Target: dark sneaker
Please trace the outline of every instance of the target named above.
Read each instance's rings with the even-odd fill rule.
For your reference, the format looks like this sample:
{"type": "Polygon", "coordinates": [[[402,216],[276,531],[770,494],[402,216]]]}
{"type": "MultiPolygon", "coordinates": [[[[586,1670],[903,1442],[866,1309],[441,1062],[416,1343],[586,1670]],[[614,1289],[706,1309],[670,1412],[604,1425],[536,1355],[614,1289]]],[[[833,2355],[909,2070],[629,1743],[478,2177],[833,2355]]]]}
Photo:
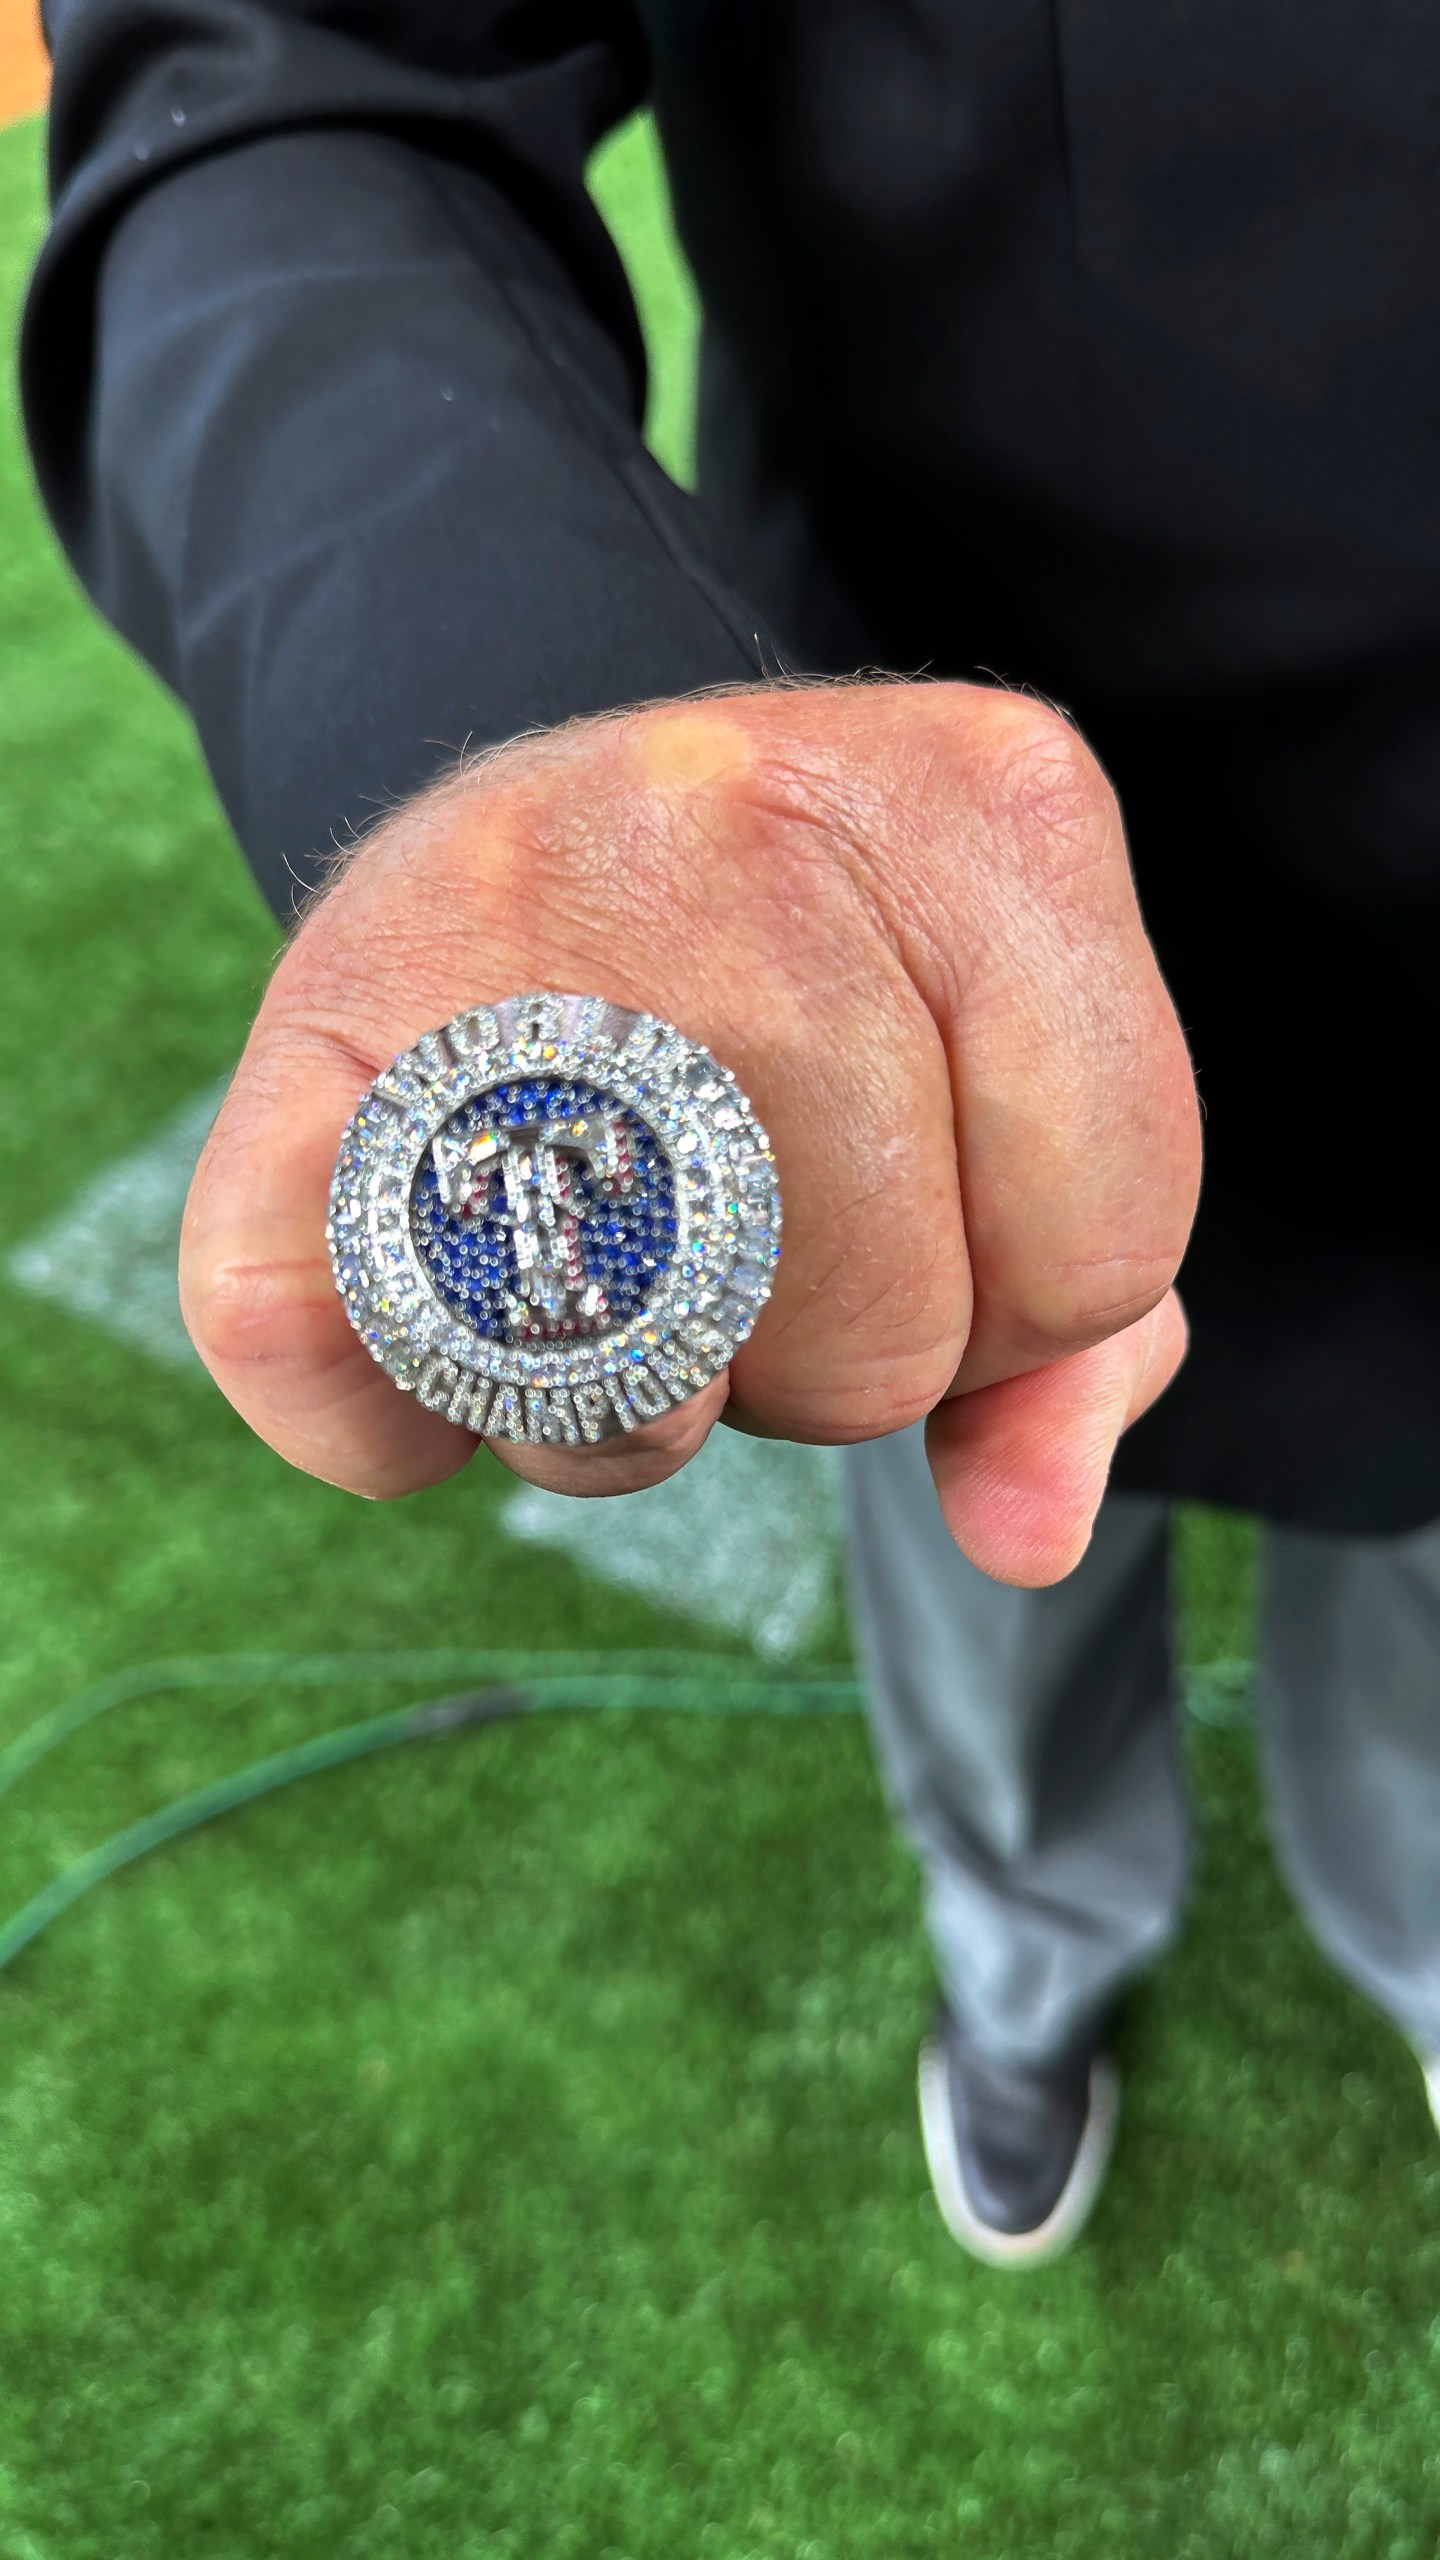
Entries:
{"type": "Polygon", "coordinates": [[[1053,2068],[1023,2071],[998,2064],[968,2045],[952,2019],[943,2012],[919,2059],[919,2101],[927,2163],[939,2210],[953,2238],[974,2256],[995,2266],[1035,2265],[1056,2256],[1077,2236],[1095,2205],[1111,2156],[1119,2114],[1119,2078],[1113,2061],[1090,2045],[1053,2068]]]}

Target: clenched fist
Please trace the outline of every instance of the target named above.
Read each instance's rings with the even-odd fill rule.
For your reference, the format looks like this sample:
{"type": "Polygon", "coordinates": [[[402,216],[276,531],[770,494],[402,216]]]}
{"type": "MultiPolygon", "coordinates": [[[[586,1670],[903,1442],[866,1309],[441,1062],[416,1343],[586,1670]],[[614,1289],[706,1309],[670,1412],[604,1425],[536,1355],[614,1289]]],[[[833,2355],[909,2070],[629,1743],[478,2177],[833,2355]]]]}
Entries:
{"type": "Polygon", "coordinates": [[[340,1132],[363,1089],[397,1051],[468,1005],[535,987],[582,988],[674,1021],[735,1071],[774,1143],[786,1233],[772,1298],[725,1376],[642,1430],[594,1448],[500,1447],[515,1471],[568,1493],[622,1492],[676,1471],[720,1418],[757,1434],[823,1442],[863,1441],[927,1416],[929,1463],[952,1534],[982,1570],[1020,1584],[1057,1580],[1082,1554],[1119,1434],[1164,1388],[1184,1352],[1184,1323],[1171,1286],[1193,1217],[1199,1170],[1198,1118],[1186,1049],[1137,912],[1118,809],[1102,772],[1063,719],[1023,698],[963,684],[882,684],[746,692],[657,707],[521,741],[400,810],[367,840],[307,918],[278,966],[191,1191],[182,1243],[181,1300],[200,1355],[238,1411],[288,1460],[372,1497],[400,1494],[447,1478],[472,1454],[472,1437],[396,1389],[357,1342],[332,1285],[324,1236],[327,1192],[340,1132]]]}

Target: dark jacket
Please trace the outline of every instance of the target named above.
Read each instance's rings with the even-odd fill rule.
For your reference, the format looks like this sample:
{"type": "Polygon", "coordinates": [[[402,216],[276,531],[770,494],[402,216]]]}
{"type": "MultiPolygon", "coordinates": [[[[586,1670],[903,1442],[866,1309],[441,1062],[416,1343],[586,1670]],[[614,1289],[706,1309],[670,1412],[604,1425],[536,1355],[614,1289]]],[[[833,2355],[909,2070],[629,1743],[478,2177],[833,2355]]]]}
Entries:
{"type": "Polygon", "coordinates": [[[94,597],[189,703],[234,826],[277,906],[325,849],[461,746],[636,698],[754,677],[762,627],[793,666],[1000,674],[1067,704],[1109,766],[1126,809],[1144,908],[1193,1045],[1208,1116],[1208,1182],[1185,1279],[1195,1345],[1182,1379],[1123,1446],[1118,1480],[1236,1502],[1323,1527],[1388,1534],[1440,1514],[1440,1264],[1434,1150],[1440,962],[1440,15],[1417,0],[486,0],[53,0],[55,222],[31,300],[23,369],[37,469],[58,528],[94,597]],[[674,490],[641,449],[642,353],[619,267],[582,185],[588,147],[643,96],[655,104],[706,313],[699,504],[674,490]]]}

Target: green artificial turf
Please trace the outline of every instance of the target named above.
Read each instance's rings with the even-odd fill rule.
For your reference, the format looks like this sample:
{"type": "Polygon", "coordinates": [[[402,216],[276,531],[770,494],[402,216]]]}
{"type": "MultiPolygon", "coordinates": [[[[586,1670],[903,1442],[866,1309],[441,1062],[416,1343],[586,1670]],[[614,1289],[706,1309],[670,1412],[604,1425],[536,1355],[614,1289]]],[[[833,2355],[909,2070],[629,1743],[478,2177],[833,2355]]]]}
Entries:
{"type": "MultiPolygon", "coordinates": [[[[0,2560],[380,2560],[913,2560],[1252,2560],[1432,2560],[1439,2544],[1440,2160],[1409,2058],[1307,1949],[1263,1850],[1245,1732],[1193,1731],[1201,1858],[1191,1927],[1126,2021],[1127,2115],[1113,2181],[1090,2234],[1068,2262],[1023,2281],[973,2268],[945,2240],[924,2185],[910,2081],[930,1988],[911,1865],[886,1826],[859,1721],[613,1714],[466,1734],[323,1776],[159,1854],[88,1898],[0,1979],[0,2560]]],[[[498,1534],[494,1465],[405,1505],[373,1509],[286,1474],[197,1378],[154,1367],[73,1318],[0,1289],[1,1742],[66,1693],[132,1663],[175,1653],[494,1645],[740,1649],[498,1534]]],[[[6,859],[0,959],[0,1246],[25,1237],[234,1058],[273,937],[215,815],[184,723],[68,590],[7,429],[0,450],[0,810],[6,859]]],[[[97,1840],[191,1786],[404,1697],[336,1687],[141,1702],[72,1739],[0,1806],[0,1917],[97,1840]]],[[[641,133],[610,154],[605,199],[637,250],[665,353],[652,432],[677,466],[688,451],[690,314],[641,133]]],[[[1188,1653],[1199,1664],[1247,1654],[1252,1545],[1244,1523],[1194,1516],[1181,1539],[1188,1653]]],[[[0,135],[0,254],[14,290],[38,224],[38,136],[0,135]]]]}

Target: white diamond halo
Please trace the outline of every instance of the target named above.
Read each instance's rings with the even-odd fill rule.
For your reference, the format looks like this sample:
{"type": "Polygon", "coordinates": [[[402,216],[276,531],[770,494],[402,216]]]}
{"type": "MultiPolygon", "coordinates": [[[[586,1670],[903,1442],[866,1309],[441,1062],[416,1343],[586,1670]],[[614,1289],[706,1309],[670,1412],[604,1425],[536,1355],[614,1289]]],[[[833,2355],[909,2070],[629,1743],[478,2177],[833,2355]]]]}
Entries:
{"type": "Polygon", "coordinates": [[[460,1425],[493,1440],[580,1446],[632,1431],[698,1391],[726,1367],[768,1298],[780,1247],[780,1200],[773,1150],[733,1074],[671,1024],[595,997],[545,992],[474,1005],[400,1054],[365,1093],[342,1136],[330,1197],[327,1237],[337,1289],[359,1338],[396,1384],[460,1425]]]}

